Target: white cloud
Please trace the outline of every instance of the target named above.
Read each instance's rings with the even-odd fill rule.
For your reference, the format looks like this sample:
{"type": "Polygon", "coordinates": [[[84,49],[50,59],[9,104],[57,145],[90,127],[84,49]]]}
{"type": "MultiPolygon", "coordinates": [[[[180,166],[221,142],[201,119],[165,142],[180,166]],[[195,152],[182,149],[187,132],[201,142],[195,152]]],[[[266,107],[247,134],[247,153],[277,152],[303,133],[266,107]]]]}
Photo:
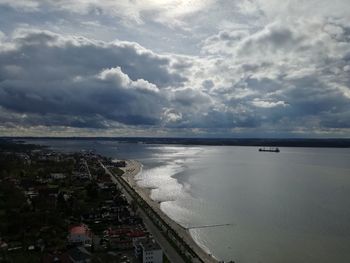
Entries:
{"type": "Polygon", "coordinates": [[[164,110],[162,119],[167,123],[175,123],[181,120],[182,120],[182,113],[176,111],[178,110],[170,108],[165,108],[164,110]]]}
{"type": "Polygon", "coordinates": [[[154,84],[147,81],[143,79],[138,79],[135,81],[131,80],[127,74],[123,73],[120,67],[116,67],[114,68],[106,69],[100,72],[97,76],[97,78],[102,80],[111,82],[118,87],[129,89],[131,88],[145,91],[150,92],[159,92],[159,88],[154,84]]]}
{"type": "Polygon", "coordinates": [[[131,81],[128,75],[124,74],[119,66],[114,68],[106,69],[99,73],[98,76],[99,79],[108,81],[112,81],[118,86],[124,87],[125,88],[129,85],[131,81]]]}
{"type": "Polygon", "coordinates": [[[7,5],[14,8],[19,10],[20,11],[33,11],[37,10],[40,4],[37,0],[0,0],[0,5],[7,5]]]}
{"type": "Polygon", "coordinates": [[[248,13],[261,13],[270,21],[277,19],[287,19],[302,18],[327,17],[335,17],[350,18],[350,15],[348,11],[348,0],[336,0],[332,1],[322,0],[287,0],[282,2],[278,0],[245,0],[241,2],[241,9],[243,13],[246,9],[248,13]]]}
{"type": "Polygon", "coordinates": [[[98,1],[94,0],[77,0],[73,1],[67,0],[15,0],[0,0],[0,5],[7,5],[16,8],[24,8],[24,11],[30,11],[37,10],[41,8],[51,8],[68,12],[83,14],[95,14],[100,15],[107,14],[118,17],[125,19],[123,20],[139,23],[143,23],[145,13],[149,12],[153,12],[153,19],[158,20],[164,23],[179,23],[181,18],[199,11],[209,6],[215,1],[211,0],[195,0],[191,1],[181,0],[144,0],[140,1],[118,0],[119,1],[111,0],[98,1]]]}
{"type": "Polygon", "coordinates": [[[284,107],[288,105],[283,101],[275,101],[277,102],[270,101],[266,101],[255,98],[252,102],[253,105],[257,107],[266,108],[271,108],[279,106],[283,106],[284,107]]]}

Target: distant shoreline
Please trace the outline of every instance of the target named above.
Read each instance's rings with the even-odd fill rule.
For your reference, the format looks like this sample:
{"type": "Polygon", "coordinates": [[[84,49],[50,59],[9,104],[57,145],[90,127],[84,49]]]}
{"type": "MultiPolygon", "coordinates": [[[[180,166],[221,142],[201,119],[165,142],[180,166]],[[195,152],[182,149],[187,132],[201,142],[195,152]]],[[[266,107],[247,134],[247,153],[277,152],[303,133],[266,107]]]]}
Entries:
{"type": "Polygon", "coordinates": [[[318,138],[245,138],[162,138],[140,137],[0,137],[0,139],[7,140],[60,140],[93,140],[114,141],[124,143],[153,144],[164,144],[185,145],[189,145],[196,146],[194,145],[213,146],[241,146],[264,147],[294,147],[317,148],[350,148],[350,138],[326,138],[322,139],[318,138]]]}

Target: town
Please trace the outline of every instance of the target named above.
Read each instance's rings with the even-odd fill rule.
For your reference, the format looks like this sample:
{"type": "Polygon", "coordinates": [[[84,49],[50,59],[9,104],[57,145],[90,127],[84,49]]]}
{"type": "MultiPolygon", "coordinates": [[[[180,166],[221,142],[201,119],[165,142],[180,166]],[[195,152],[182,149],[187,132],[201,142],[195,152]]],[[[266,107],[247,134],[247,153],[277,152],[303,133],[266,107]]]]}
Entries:
{"type": "Polygon", "coordinates": [[[138,213],[137,204],[127,199],[118,185],[112,181],[111,176],[120,177],[125,171],[126,161],[116,161],[90,151],[83,151],[76,153],[63,153],[32,145],[17,143],[1,142],[0,155],[0,262],[134,262],[153,263],[164,262],[169,262],[160,246],[146,227],[142,218],[138,213]],[[106,166],[110,172],[106,173],[106,166]]]}

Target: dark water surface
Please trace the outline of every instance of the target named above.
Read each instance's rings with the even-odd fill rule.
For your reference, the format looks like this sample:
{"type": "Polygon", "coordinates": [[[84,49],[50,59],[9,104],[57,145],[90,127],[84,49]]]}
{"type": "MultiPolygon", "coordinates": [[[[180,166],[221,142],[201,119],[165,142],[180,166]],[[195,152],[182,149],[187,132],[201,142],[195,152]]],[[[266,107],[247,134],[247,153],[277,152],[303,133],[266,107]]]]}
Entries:
{"type": "Polygon", "coordinates": [[[144,166],[143,172],[138,177],[140,186],[155,188],[150,197],[161,202],[161,209],[179,223],[187,227],[192,227],[215,224],[231,224],[226,226],[207,228],[195,228],[189,231],[195,240],[219,259],[226,260],[232,259],[238,262],[343,262],[350,263],[350,149],[322,148],[281,148],[281,153],[259,153],[257,147],[213,146],[151,145],[111,141],[75,140],[34,140],[30,142],[46,145],[61,151],[78,151],[82,149],[94,149],[99,153],[115,158],[136,159],[142,162],[144,166]]]}

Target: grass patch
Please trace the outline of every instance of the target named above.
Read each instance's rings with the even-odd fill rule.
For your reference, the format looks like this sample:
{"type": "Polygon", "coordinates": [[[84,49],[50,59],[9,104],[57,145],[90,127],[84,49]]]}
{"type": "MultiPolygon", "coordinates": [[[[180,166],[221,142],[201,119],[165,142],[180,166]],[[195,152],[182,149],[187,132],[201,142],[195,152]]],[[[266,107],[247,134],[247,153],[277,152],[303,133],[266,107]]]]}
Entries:
{"type": "Polygon", "coordinates": [[[120,176],[124,174],[124,171],[117,167],[115,167],[111,169],[114,175],[115,174],[116,176],[120,176]]]}

